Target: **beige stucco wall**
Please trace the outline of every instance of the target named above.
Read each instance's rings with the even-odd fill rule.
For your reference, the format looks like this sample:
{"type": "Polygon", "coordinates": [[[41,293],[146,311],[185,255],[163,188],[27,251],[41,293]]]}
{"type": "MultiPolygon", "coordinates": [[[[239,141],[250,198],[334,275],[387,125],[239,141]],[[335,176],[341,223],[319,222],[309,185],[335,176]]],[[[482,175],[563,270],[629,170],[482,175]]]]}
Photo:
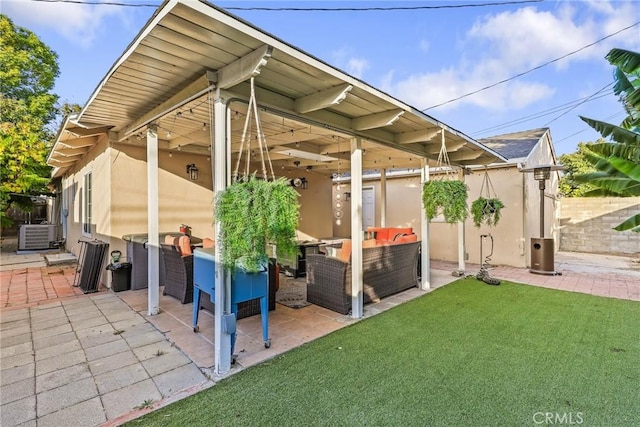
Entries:
{"type": "MultiPolygon", "coordinates": [[[[494,255],[491,263],[524,267],[526,263],[523,234],[524,223],[523,208],[523,176],[514,165],[509,167],[489,170],[491,180],[496,193],[506,206],[502,213],[502,218],[497,226],[476,228],[470,218],[465,223],[466,252],[470,262],[479,263],[480,253],[480,234],[491,234],[494,238],[494,255]]],[[[422,202],[421,197],[422,187],[419,175],[387,179],[387,215],[386,227],[412,227],[417,234],[421,233],[422,223],[421,212],[422,202]]],[[[431,258],[458,261],[458,225],[435,221],[430,224],[431,258]]],[[[483,170],[477,170],[464,178],[469,188],[469,204],[479,196],[484,174],[483,170]]],[[[341,225],[334,224],[334,235],[340,237],[349,237],[351,220],[350,211],[350,203],[346,201],[341,225]]],[[[380,226],[380,212],[381,206],[380,181],[364,181],[363,186],[375,186],[376,225],[380,226]]],[[[350,191],[349,183],[342,185],[341,192],[350,191]]],[[[490,248],[487,243],[483,249],[483,257],[490,248]]],[[[336,192],[334,185],[334,197],[336,192]]]]}
{"type": "MultiPolygon", "coordinates": [[[[78,239],[98,239],[109,243],[109,251],[119,250],[126,255],[126,242],[120,238],[126,234],[147,233],[147,181],[146,148],[108,142],[105,138],[89,152],[73,171],[63,178],[63,187],[69,201],[69,213],[67,217],[67,248],[78,256],[80,248],[78,239]],[[93,191],[92,234],[82,235],[81,212],[84,178],[84,174],[92,171],[93,191]]],[[[214,237],[213,216],[213,197],[210,158],[176,151],[160,151],[159,156],[159,228],[161,232],[170,231],[178,232],[181,224],[189,224],[195,237],[214,237]],[[187,176],[186,165],[194,162],[199,169],[199,179],[193,182],[187,176]]],[[[332,235],[331,212],[331,178],[295,169],[277,171],[283,176],[291,178],[304,176],[308,181],[308,189],[296,189],[300,195],[300,223],[298,237],[301,241],[328,237],[332,235]]],[[[103,273],[102,280],[107,286],[110,281],[110,276],[103,273]]]]}

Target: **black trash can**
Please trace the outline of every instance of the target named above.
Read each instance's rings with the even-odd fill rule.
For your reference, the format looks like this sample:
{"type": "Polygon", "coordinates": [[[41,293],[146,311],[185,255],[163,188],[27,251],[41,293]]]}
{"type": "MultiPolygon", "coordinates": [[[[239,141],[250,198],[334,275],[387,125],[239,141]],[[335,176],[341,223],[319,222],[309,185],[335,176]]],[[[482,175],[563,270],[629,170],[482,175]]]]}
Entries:
{"type": "Polygon", "coordinates": [[[132,264],[129,262],[121,262],[117,263],[112,263],[108,265],[106,269],[112,271],[112,277],[111,288],[114,292],[118,292],[127,290],[131,289],[131,272],[132,264]]]}

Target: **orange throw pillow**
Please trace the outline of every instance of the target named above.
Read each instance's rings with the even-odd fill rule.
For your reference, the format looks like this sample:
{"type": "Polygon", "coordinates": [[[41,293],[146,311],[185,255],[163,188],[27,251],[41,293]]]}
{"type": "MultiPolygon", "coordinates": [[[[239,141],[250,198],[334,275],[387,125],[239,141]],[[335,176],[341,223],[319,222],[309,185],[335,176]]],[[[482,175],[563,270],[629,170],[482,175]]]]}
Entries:
{"type": "Polygon", "coordinates": [[[342,245],[341,247],[337,252],[336,257],[340,259],[345,262],[348,262],[351,254],[352,243],[351,240],[347,239],[342,241],[342,245]]]}

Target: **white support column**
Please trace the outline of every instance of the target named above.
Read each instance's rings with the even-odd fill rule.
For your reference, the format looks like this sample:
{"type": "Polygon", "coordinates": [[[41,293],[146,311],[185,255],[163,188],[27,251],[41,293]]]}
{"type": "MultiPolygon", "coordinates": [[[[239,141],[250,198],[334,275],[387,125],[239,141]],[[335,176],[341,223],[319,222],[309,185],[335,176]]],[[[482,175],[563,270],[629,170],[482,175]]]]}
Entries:
{"type": "Polygon", "coordinates": [[[386,171],[386,169],[380,169],[380,180],[381,202],[381,216],[380,227],[386,227],[387,200],[386,171]]]}
{"type": "Polygon", "coordinates": [[[362,216],[362,150],[360,138],[352,138],[351,143],[351,228],[352,252],[351,258],[352,278],[352,317],[357,319],[363,317],[363,281],[362,248],[363,225],[362,216]]]}
{"type": "MultiPolygon", "coordinates": [[[[465,261],[465,220],[458,222],[458,269],[460,273],[464,274],[466,268],[465,261]]],[[[460,179],[463,183],[465,180],[464,169],[460,169],[460,179]]]]}
{"type": "MultiPolygon", "coordinates": [[[[430,277],[430,265],[429,222],[426,218],[425,210],[421,199],[422,236],[421,234],[421,281],[420,288],[423,290],[427,290],[431,288],[430,277]]],[[[421,163],[421,183],[423,187],[425,182],[429,181],[429,167],[427,159],[422,159],[421,163]]]]}
{"type": "Polygon", "coordinates": [[[159,204],[158,200],[159,196],[158,167],[158,142],[157,123],[149,125],[147,132],[147,170],[148,226],[148,248],[148,315],[155,315],[159,313],[159,234],[159,204]]]}
{"type": "MultiPolygon", "coordinates": [[[[228,301],[230,297],[227,293],[227,285],[224,272],[220,264],[216,262],[215,275],[215,284],[214,333],[214,372],[219,375],[223,375],[231,370],[231,335],[223,331],[223,315],[230,313],[228,301]]],[[[214,107],[214,137],[212,154],[214,163],[214,195],[226,189],[227,185],[227,130],[226,121],[227,106],[218,89],[215,94],[214,107]]],[[[216,241],[220,242],[220,223],[216,221],[215,225],[216,241]]],[[[221,246],[216,244],[215,249],[216,261],[221,259],[221,246]]]]}

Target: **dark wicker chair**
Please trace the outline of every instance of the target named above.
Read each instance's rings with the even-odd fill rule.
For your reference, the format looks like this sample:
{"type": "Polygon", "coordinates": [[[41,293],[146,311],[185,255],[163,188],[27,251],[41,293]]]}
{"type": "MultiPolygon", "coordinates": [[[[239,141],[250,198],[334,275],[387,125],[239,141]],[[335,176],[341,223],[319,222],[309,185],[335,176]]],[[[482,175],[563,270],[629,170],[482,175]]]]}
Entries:
{"type": "MultiPolygon", "coordinates": [[[[269,276],[268,280],[269,292],[268,301],[269,311],[275,310],[275,297],[277,289],[277,274],[275,265],[275,261],[269,263],[269,276]]],[[[255,300],[246,301],[238,304],[238,309],[237,318],[240,319],[260,314],[260,299],[253,299],[255,300]]],[[[214,312],[215,306],[211,301],[209,294],[203,291],[200,298],[200,308],[208,311],[212,313],[214,312]]]]}
{"type": "Polygon", "coordinates": [[[160,244],[165,268],[165,277],[163,295],[169,295],[178,299],[182,304],[191,303],[193,300],[193,255],[188,255],[182,256],[178,247],[171,245],[160,244]]]}
{"type": "MultiPolygon", "coordinates": [[[[366,304],[413,287],[418,286],[417,268],[419,247],[421,242],[414,242],[377,246],[363,249],[363,300],[366,304]]],[[[318,254],[308,255],[306,263],[307,293],[307,301],[346,315],[351,309],[351,258],[348,263],[338,258],[318,254]]]]}

